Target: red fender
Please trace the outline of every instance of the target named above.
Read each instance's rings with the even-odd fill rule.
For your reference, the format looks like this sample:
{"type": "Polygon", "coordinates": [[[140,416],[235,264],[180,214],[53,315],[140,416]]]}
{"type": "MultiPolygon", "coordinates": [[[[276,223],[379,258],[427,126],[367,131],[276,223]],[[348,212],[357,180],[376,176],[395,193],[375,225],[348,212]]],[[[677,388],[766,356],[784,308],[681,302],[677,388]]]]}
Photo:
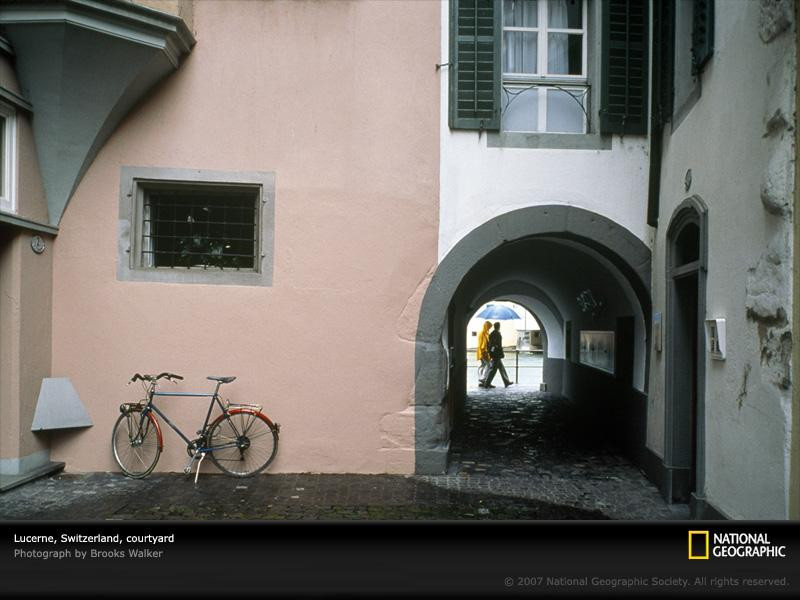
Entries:
{"type": "Polygon", "coordinates": [[[157,420],[151,410],[147,415],[150,420],[155,427],[157,433],[159,453],[163,450],[163,441],[162,432],[159,424],[157,420]]]}

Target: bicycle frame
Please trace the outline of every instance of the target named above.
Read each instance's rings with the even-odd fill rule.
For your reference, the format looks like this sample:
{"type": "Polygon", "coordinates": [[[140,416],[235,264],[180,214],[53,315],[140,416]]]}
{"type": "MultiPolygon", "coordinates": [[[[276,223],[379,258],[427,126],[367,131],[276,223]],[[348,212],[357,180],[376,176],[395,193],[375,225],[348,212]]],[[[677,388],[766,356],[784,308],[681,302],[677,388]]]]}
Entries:
{"type": "Polygon", "coordinates": [[[197,460],[196,484],[203,460],[208,456],[221,471],[235,477],[249,477],[265,469],[275,457],[278,447],[279,424],[272,421],[263,413],[260,405],[230,402],[222,399],[219,393],[222,384],[234,381],[236,377],[207,377],[217,382],[213,392],[170,392],[158,390],[158,382],[162,377],[174,382],[184,379],[179,375],[165,372],[157,375],[135,373],[129,383],[143,381],[144,398],[136,402],[122,403],[120,409],[121,415],[115,424],[112,435],[112,449],[114,458],[125,475],[135,478],[144,478],[152,472],[164,447],[162,432],[158,417],[160,416],[187,445],[189,461],[183,471],[188,475],[197,460]],[[197,437],[187,435],[155,403],[156,397],[192,397],[209,399],[208,409],[197,437]],[[213,415],[215,405],[219,407],[221,414],[213,415]]]}
{"type": "MultiPolygon", "coordinates": [[[[154,403],[154,398],[158,396],[163,397],[211,397],[209,407],[202,428],[198,433],[205,442],[210,417],[216,402],[225,416],[230,417],[228,409],[222,404],[218,392],[222,382],[218,382],[213,393],[175,392],[166,392],[156,391],[156,381],[150,383],[148,391],[148,403],[141,412],[140,432],[149,412],[153,411],[158,415],[190,446],[195,442],[184,434],[154,403]]],[[[194,449],[198,454],[221,449],[236,447],[236,442],[215,446],[210,446],[194,449]]],[[[232,428],[238,433],[233,421],[229,421],[232,428]]]]}

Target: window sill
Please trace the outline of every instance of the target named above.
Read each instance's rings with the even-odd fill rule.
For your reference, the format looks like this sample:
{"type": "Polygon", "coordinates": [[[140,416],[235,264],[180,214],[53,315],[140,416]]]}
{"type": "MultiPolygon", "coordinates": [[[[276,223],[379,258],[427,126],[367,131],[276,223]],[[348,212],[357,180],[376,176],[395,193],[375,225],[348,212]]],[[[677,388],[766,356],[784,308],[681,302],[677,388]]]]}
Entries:
{"type": "Polygon", "coordinates": [[[33,220],[19,215],[14,212],[7,211],[6,208],[0,208],[0,223],[3,223],[20,228],[32,231],[54,235],[58,234],[58,227],[33,220]]]}
{"type": "Polygon", "coordinates": [[[251,271],[222,270],[216,269],[129,268],[118,273],[118,279],[125,281],[159,283],[224,285],[245,286],[266,286],[270,285],[268,278],[262,273],[251,271]]]}
{"type": "Polygon", "coordinates": [[[16,108],[31,113],[33,112],[33,107],[26,99],[12,91],[0,85],[0,99],[14,106],[16,108]]]}
{"type": "Polygon", "coordinates": [[[610,135],[588,134],[525,133],[519,132],[501,132],[497,133],[489,132],[487,138],[487,147],[494,148],[552,149],[601,150],[610,150],[612,146],[612,139],[610,135]]]}

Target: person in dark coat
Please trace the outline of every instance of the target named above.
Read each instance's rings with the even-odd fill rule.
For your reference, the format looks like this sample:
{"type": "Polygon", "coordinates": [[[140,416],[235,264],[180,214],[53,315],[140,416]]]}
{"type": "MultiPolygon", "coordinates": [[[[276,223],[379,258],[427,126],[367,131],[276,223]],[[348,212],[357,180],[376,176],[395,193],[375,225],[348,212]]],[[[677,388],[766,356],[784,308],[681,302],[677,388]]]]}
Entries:
{"type": "Polygon", "coordinates": [[[491,359],[491,365],[490,370],[482,387],[489,388],[496,387],[491,384],[492,379],[499,369],[499,372],[506,388],[513,384],[507,374],[502,361],[504,357],[502,338],[500,331],[500,322],[494,322],[494,329],[489,336],[489,352],[491,359]]]}

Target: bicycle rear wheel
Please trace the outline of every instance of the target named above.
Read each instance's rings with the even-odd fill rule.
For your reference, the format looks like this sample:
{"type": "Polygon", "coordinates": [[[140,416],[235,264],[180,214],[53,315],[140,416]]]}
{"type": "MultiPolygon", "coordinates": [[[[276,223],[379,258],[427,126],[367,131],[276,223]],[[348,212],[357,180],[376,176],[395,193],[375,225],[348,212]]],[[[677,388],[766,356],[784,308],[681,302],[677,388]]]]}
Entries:
{"type": "Polygon", "coordinates": [[[236,409],[220,416],[211,426],[208,442],[211,449],[210,456],[215,465],[227,474],[238,477],[252,476],[266,468],[273,460],[277,452],[278,444],[278,429],[262,413],[248,409],[236,409]]]}
{"type": "Polygon", "coordinates": [[[151,473],[159,459],[162,448],[162,442],[159,427],[153,415],[149,412],[142,418],[142,410],[131,410],[120,415],[113,429],[112,436],[112,447],[114,458],[126,476],[133,478],[143,478],[151,473]]]}

